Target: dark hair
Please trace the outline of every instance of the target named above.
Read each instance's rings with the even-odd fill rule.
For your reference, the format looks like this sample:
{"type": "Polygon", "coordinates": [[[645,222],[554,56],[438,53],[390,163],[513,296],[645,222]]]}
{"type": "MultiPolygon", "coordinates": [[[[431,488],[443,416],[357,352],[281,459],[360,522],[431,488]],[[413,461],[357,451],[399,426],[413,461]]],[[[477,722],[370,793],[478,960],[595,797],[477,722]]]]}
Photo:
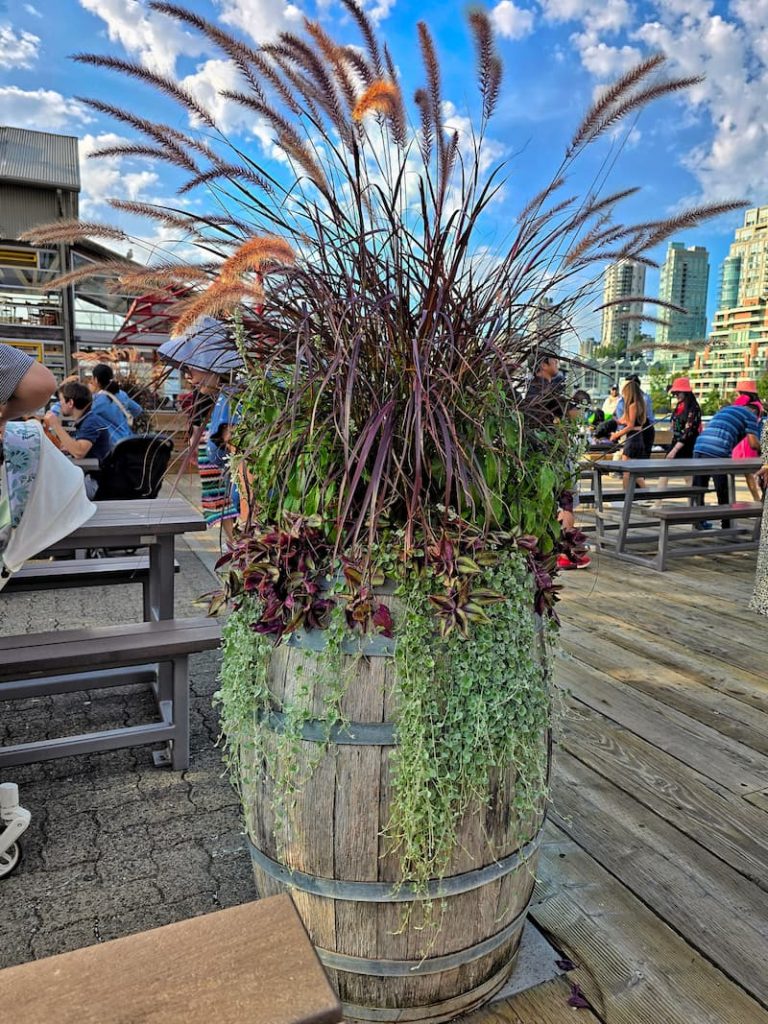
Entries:
{"type": "Polygon", "coordinates": [[[534,358],[533,369],[534,374],[538,373],[543,364],[553,360],[559,361],[560,357],[558,354],[547,351],[539,351],[534,358]]]}
{"type": "Polygon", "coordinates": [[[700,409],[699,404],[695,395],[692,391],[688,392],[677,392],[673,389],[671,389],[669,394],[678,396],[678,402],[682,402],[684,406],[684,415],[687,416],[691,408],[700,409]]]}
{"type": "Polygon", "coordinates": [[[82,411],[88,409],[92,402],[92,395],[88,388],[84,385],[75,381],[70,381],[61,385],[58,391],[60,398],[64,400],[72,400],[75,408],[82,411]]]}
{"type": "Polygon", "coordinates": [[[94,366],[91,374],[102,390],[105,390],[112,394],[116,394],[120,391],[118,383],[114,380],[114,372],[111,366],[101,363],[94,366]]]}
{"type": "Polygon", "coordinates": [[[752,410],[760,417],[762,413],[762,403],[758,401],[750,402],[744,407],[752,410]]]}

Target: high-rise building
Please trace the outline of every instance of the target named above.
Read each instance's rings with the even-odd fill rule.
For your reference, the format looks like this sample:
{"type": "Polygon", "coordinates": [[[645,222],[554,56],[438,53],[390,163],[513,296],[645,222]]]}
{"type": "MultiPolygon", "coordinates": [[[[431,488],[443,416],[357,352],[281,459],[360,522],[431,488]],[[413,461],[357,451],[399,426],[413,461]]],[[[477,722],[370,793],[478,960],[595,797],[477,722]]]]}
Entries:
{"type": "Polygon", "coordinates": [[[696,356],[690,375],[693,388],[700,396],[715,388],[726,399],[732,392],[738,378],[758,378],[768,372],[768,205],[746,210],[743,227],[737,229],[727,257],[721,269],[719,302],[708,344],[696,356]]]}
{"type": "Polygon", "coordinates": [[[718,309],[729,309],[747,306],[751,300],[768,298],[768,206],[751,208],[745,212],[744,225],[736,230],[734,240],[722,268],[718,309]]]}
{"type": "Polygon", "coordinates": [[[706,336],[706,309],[709,274],[709,262],[707,249],[699,246],[687,247],[682,242],[672,242],[669,246],[664,264],[661,269],[659,298],[686,309],[685,313],[660,307],[659,315],[668,325],[659,325],[656,332],[656,344],[663,345],[679,342],[704,340],[706,336]]]}
{"type": "MultiPolygon", "coordinates": [[[[642,302],[627,302],[607,306],[602,313],[601,348],[609,347],[625,351],[629,342],[641,331],[642,302]]],[[[626,297],[628,299],[644,296],[646,270],[644,265],[630,260],[623,260],[606,268],[604,276],[603,304],[626,297]]]]}
{"type": "Polygon", "coordinates": [[[563,314],[561,308],[552,298],[543,297],[533,309],[532,321],[531,325],[536,344],[543,348],[550,348],[557,353],[560,349],[564,327],[563,314]]]}

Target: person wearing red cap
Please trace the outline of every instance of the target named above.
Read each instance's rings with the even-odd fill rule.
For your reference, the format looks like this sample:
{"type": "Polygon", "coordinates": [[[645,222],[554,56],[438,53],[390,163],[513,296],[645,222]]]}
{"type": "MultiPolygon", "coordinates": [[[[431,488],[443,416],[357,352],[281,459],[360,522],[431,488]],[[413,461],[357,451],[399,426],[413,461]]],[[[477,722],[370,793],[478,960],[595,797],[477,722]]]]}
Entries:
{"type": "Polygon", "coordinates": [[[695,441],[701,430],[701,411],[688,377],[677,377],[669,388],[670,393],[676,404],[671,416],[672,438],[672,443],[666,457],[667,459],[686,458],[692,458],[695,441]]]}

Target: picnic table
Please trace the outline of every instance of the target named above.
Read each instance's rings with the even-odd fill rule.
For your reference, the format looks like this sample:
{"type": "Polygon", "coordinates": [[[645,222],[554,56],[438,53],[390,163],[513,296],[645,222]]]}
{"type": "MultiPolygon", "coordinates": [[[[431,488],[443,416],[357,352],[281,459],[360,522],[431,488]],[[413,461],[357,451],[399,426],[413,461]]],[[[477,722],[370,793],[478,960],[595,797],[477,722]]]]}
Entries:
{"type": "MultiPolygon", "coordinates": [[[[692,522],[706,518],[704,511],[677,514],[646,508],[642,509],[644,527],[656,526],[660,541],[658,554],[651,559],[627,550],[633,512],[638,510],[636,502],[658,501],[665,497],[688,497],[690,505],[701,505],[704,495],[695,488],[675,486],[663,489],[637,488],[638,479],[679,478],[700,475],[725,475],[728,480],[729,506],[734,506],[736,479],[759,469],[763,461],[757,457],[753,459],[698,459],[603,461],[589,462],[589,469],[593,472],[595,513],[597,517],[596,541],[599,549],[609,551],[618,559],[665,569],[666,551],[662,551],[662,540],[666,541],[668,525],[671,519],[692,522]],[[610,473],[626,473],[628,478],[623,501],[619,510],[611,507],[603,485],[605,475],[610,473]],[[617,529],[609,534],[606,528],[607,522],[612,518],[616,520],[617,529]]],[[[706,551],[742,550],[754,545],[750,542],[722,542],[720,537],[707,539],[706,551]]],[[[735,509],[732,517],[719,505],[717,514],[720,519],[735,518],[745,514],[743,510],[735,509]]],[[[748,511],[751,518],[756,509],[750,506],[748,511]]],[[[688,553],[702,553],[700,548],[688,553]]]]}
{"type": "Polygon", "coordinates": [[[90,457],[78,458],[72,457],[72,462],[77,466],[82,469],[84,473],[98,471],[100,467],[99,459],[90,457]]]}
{"type": "MultiPolygon", "coordinates": [[[[143,623],[122,625],[113,623],[82,629],[0,638],[0,699],[24,699],[59,693],[148,682],[152,687],[161,717],[159,722],[12,745],[0,748],[0,768],[55,757],[161,742],[166,748],[153,754],[155,763],[183,771],[189,764],[188,655],[219,646],[219,625],[214,619],[174,619],[175,538],[178,534],[206,529],[202,516],[184,498],[97,502],[94,516],[48,549],[48,553],[77,549],[149,549],[149,561],[143,623]]],[[[112,564],[120,559],[77,559],[65,566],[68,575],[74,565],[81,582],[100,583],[113,581],[112,564]]],[[[62,562],[29,563],[33,578],[25,580],[25,590],[60,586],[62,562]]],[[[116,581],[126,582],[126,572],[121,565],[116,581]]]]}
{"type": "Polygon", "coordinates": [[[175,537],[184,533],[205,530],[205,523],[200,513],[184,498],[158,498],[117,501],[96,502],[96,513],[84,524],[50,548],[49,552],[77,549],[100,549],[115,550],[149,548],[149,618],[159,620],[172,618],[174,605],[174,571],[175,537]]]}

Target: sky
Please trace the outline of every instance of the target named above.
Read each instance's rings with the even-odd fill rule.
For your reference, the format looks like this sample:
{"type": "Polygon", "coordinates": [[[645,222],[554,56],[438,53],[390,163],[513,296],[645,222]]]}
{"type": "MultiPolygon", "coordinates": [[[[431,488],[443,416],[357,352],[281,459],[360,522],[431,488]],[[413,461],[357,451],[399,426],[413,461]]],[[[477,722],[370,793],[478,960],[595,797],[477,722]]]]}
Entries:
{"type": "MultiPolygon", "coordinates": [[[[653,51],[667,54],[669,74],[706,75],[704,83],[644,110],[626,129],[598,144],[576,187],[584,187],[601,168],[610,167],[609,190],[640,184],[643,191],[625,206],[623,217],[654,219],[691,204],[741,198],[756,206],[768,202],[768,0],[500,0],[489,5],[506,71],[500,102],[491,130],[492,153],[508,160],[508,182],[496,214],[499,230],[510,225],[529,197],[549,181],[584,110],[604,84],[653,51]]],[[[95,97],[188,129],[187,114],[139,84],[109,72],[73,63],[71,54],[86,51],[128,57],[183,81],[195,94],[215,104],[223,125],[243,147],[261,156],[272,148],[268,134],[217,95],[217,87],[235,86],[233,71],[208,43],[136,0],[0,0],[0,123],[79,136],[82,170],[81,218],[115,221],[106,200],[111,197],[175,203],[175,182],[162,165],[135,158],[88,159],[88,153],[130,132],[86,107],[76,97],[95,97]]],[[[423,17],[431,27],[442,59],[444,94],[457,120],[475,109],[471,46],[464,18],[469,5],[445,0],[365,0],[365,5],[392,50],[407,96],[419,85],[416,22],[423,17]]],[[[338,0],[188,0],[186,5],[254,44],[270,40],[282,29],[300,30],[302,15],[319,18],[330,33],[345,42],[359,42],[355,29],[338,0]]],[[[705,245],[711,253],[709,320],[715,309],[719,268],[742,214],[720,217],[676,239],[688,245],[705,245]]],[[[135,254],[147,257],[156,245],[174,248],[174,234],[126,219],[122,226],[140,238],[135,254]]],[[[586,334],[599,331],[599,315],[581,325],[586,334]]],[[[649,271],[646,292],[655,294],[658,274],[649,271]]],[[[206,195],[199,193],[190,201],[196,209],[205,209],[206,195]]],[[[663,261],[663,248],[652,256],[663,261]]]]}

